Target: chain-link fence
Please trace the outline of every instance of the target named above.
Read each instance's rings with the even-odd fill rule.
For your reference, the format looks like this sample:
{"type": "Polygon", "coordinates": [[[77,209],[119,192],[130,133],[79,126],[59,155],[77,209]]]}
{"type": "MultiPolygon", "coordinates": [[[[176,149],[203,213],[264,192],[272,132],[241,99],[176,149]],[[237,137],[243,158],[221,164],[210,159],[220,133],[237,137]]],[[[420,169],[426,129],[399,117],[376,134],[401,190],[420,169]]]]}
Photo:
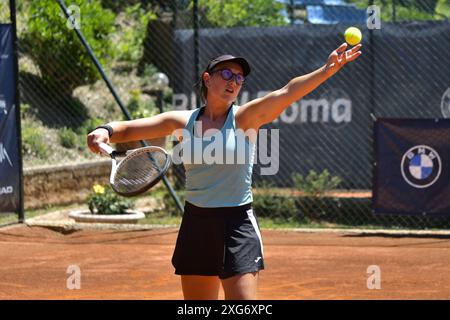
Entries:
{"type": "MultiPolygon", "coordinates": [[[[355,62],[348,65],[316,90],[291,106],[274,122],[261,128],[268,131],[268,144],[279,138],[267,154],[261,154],[255,167],[253,178],[255,211],[261,217],[299,225],[304,224],[430,228],[449,228],[450,219],[409,216],[385,216],[373,214],[371,208],[373,145],[373,117],[401,117],[414,118],[449,117],[441,109],[442,96],[450,84],[450,76],[446,67],[450,50],[450,1],[430,0],[372,1],[365,0],[339,1],[198,0],[147,1],[127,0],[65,1],[73,20],[65,18],[56,0],[25,1],[17,0],[17,16],[24,167],[29,168],[44,165],[58,165],[83,161],[98,161],[99,157],[89,152],[86,146],[86,134],[99,124],[124,119],[117,104],[76,35],[73,28],[79,28],[102,65],[120,97],[134,118],[147,117],[166,110],[194,109],[202,104],[194,87],[209,60],[216,55],[226,53],[246,57],[253,68],[236,103],[241,104],[284,86],[293,77],[309,73],[324,65],[329,54],[344,41],[343,32],[349,26],[358,26],[363,32],[363,55],[355,62]],[[162,89],[154,86],[154,77],[157,72],[164,72],[169,78],[169,85],[162,89]],[[272,167],[277,174],[263,175],[263,170],[272,167]]],[[[182,200],[184,179],[183,168],[174,165],[169,178],[182,200]]],[[[162,197],[167,211],[178,212],[166,192],[162,197]]],[[[7,19],[7,11],[3,3],[0,19],[7,19]]],[[[259,139],[258,152],[267,150],[259,139]]],[[[91,177],[89,183],[94,184],[99,180],[91,177]]],[[[165,145],[170,149],[172,142],[166,140],[165,145]]]]}

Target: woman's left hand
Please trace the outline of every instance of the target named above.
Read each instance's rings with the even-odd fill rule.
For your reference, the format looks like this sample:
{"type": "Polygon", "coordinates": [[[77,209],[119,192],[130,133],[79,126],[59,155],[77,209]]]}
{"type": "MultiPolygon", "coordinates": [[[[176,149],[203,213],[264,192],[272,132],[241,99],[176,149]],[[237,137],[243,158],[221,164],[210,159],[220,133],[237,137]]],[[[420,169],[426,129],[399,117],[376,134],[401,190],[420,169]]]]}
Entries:
{"type": "Polygon", "coordinates": [[[363,53],[359,51],[362,45],[358,44],[351,49],[347,51],[347,43],[343,43],[340,47],[333,51],[329,56],[325,67],[325,71],[327,75],[331,76],[341,69],[346,63],[354,60],[363,53]]]}

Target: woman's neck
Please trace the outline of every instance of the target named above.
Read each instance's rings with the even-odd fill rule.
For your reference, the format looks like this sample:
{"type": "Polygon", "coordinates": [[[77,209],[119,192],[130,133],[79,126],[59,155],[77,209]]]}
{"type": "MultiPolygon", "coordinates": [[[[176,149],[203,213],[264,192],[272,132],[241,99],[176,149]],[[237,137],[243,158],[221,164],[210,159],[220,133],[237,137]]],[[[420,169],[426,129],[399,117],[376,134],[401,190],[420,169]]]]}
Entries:
{"type": "Polygon", "coordinates": [[[230,104],[226,104],[220,103],[222,104],[216,103],[214,104],[208,101],[206,102],[204,113],[202,113],[210,119],[210,120],[214,121],[222,119],[227,116],[230,106],[230,104]]]}

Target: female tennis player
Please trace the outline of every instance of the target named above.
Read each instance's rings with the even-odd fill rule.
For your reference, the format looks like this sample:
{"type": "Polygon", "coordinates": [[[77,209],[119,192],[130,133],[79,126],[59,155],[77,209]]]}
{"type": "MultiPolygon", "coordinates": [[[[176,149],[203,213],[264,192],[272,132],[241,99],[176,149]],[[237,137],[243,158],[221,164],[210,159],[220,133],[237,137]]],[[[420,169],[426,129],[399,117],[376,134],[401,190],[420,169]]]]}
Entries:
{"type": "MultiPolygon", "coordinates": [[[[264,268],[263,246],[255,214],[252,209],[252,199],[251,182],[253,161],[251,157],[243,163],[229,164],[184,162],[186,173],[186,196],[185,209],[172,260],[176,275],[180,275],[184,299],[218,299],[220,284],[222,284],[226,299],[256,299],[258,273],[264,268]]],[[[355,60],[361,53],[359,44],[348,51],[345,43],[330,54],[325,65],[309,74],[294,78],[280,89],[240,106],[233,105],[250,70],[250,65],[244,58],[224,55],[212,59],[201,76],[200,83],[204,106],[195,110],[166,112],[149,118],[109,123],[94,130],[87,137],[88,146],[92,152],[100,152],[99,144],[149,139],[170,135],[174,135],[183,143],[191,146],[200,141],[200,151],[193,148],[194,152],[201,152],[212,140],[211,135],[245,132],[245,151],[250,153],[254,152],[257,131],[262,125],[272,122],[288,107],[312,91],[342,68],[348,62],[355,60]]],[[[237,152],[236,139],[223,138],[223,150],[237,152]]]]}

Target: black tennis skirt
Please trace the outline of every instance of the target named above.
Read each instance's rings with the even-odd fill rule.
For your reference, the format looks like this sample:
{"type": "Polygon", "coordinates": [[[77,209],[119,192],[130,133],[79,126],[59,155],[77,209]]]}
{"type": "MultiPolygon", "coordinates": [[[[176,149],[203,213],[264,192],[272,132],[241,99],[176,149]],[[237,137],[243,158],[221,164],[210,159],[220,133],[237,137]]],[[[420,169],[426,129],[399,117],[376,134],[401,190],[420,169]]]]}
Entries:
{"type": "Polygon", "coordinates": [[[212,208],[201,208],[186,201],[184,213],[172,259],[172,263],[175,268],[175,274],[182,275],[192,275],[219,276],[222,280],[239,274],[256,272],[264,269],[263,248],[259,227],[254,213],[251,204],[234,207],[212,208]]]}

